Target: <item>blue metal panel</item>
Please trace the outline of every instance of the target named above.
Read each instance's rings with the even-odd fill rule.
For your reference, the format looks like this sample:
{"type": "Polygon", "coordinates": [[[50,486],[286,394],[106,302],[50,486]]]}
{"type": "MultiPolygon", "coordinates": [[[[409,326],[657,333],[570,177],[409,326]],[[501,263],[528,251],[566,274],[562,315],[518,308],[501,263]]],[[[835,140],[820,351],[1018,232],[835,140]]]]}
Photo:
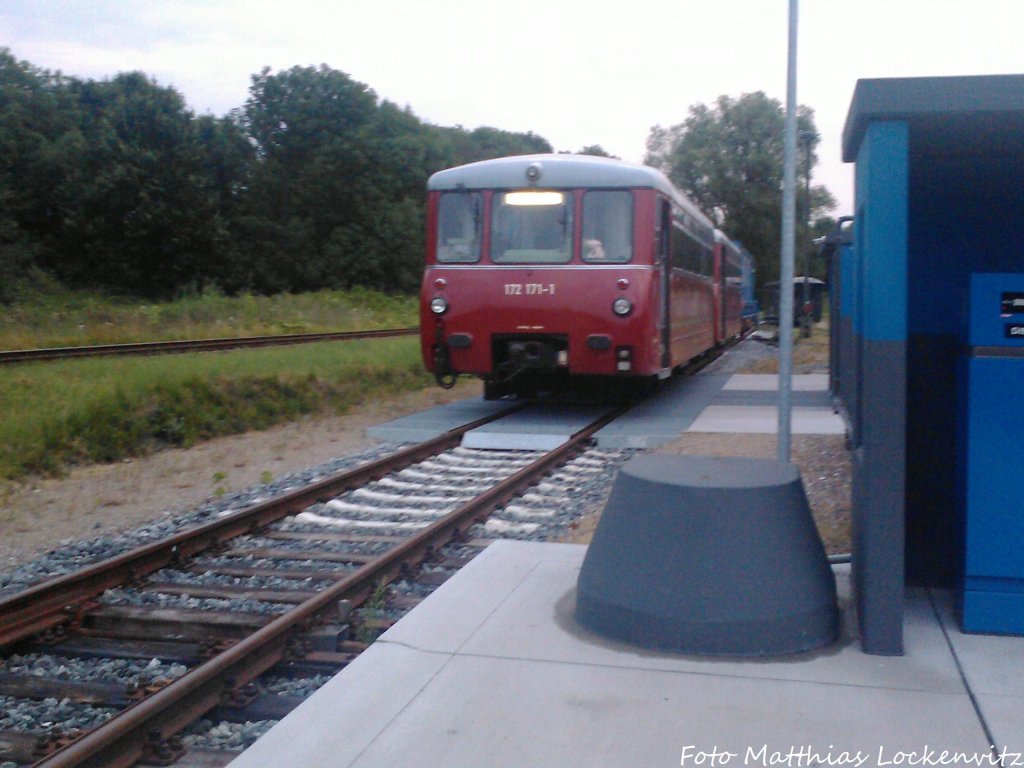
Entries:
{"type": "Polygon", "coordinates": [[[909,162],[909,130],[906,122],[876,122],[868,127],[857,165],[857,202],[864,201],[864,215],[857,218],[858,235],[864,237],[858,248],[864,261],[863,284],[863,317],[859,319],[863,334],[867,339],[881,341],[900,341],[906,339],[907,319],[907,250],[909,162]]]}
{"type": "Polygon", "coordinates": [[[853,304],[854,328],[854,368],[851,439],[855,447],[853,469],[853,520],[854,580],[862,646],[867,653],[902,654],[905,430],[908,182],[909,144],[908,126],[902,122],[880,122],[870,124],[858,151],[856,168],[855,267],[853,304]]]}

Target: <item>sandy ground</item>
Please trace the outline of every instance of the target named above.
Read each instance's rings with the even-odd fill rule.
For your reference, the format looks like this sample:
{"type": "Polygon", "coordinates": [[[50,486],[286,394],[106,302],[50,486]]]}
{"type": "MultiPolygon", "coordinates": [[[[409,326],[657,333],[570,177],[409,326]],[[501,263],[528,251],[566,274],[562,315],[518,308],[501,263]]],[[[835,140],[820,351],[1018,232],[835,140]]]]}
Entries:
{"type": "Polygon", "coordinates": [[[4,490],[0,499],[0,570],[31,560],[65,541],[133,528],[171,511],[188,511],[218,493],[240,490],[290,472],[301,470],[367,447],[372,443],[365,435],[366,427],[440,404],[481,394],[481,382],[464,379],[455,389],[445,391],[435,387],[366,405],[343,416],[313,418],[280,426],[264,431],[217,439],[186,450],[167,450],[142,459],[76,468],[63,478],[40,479],[4,490]]]}

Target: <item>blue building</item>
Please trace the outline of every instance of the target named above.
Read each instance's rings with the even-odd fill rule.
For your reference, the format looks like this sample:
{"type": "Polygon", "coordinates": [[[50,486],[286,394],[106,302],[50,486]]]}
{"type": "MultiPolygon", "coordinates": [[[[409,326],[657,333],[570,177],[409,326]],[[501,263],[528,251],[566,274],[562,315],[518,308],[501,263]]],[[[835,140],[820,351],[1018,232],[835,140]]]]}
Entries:
{"type": "MultiPolygon", "coordinates": [[[[870,653],[901,654],[904,584],[957,587],[964,581],[963,434],[957,371],[969,332],[968,288],[974,273],[1024,273],[1024,75],[860,80],[843,131],[843,159],[856,164],[856,200],[852,263],[841,267],[843,311],[850,320],[851,380],[839,393],[849,417],[853,459],[853,539],[854,575],[862,647],[870,653]]],[[[1017,459],[1024,454],[1024,430],[998,450],[1017,459]]],[[[1005,395],[1008,418],[1016,419],[1024,386],[1005,395]]],[[[1024,536],[1024,524],[1009,522],[1005,533],[1013,541],[1024,536]]],[[[1024,576],[1023,546],[1009,569],[1024,576]]]]}

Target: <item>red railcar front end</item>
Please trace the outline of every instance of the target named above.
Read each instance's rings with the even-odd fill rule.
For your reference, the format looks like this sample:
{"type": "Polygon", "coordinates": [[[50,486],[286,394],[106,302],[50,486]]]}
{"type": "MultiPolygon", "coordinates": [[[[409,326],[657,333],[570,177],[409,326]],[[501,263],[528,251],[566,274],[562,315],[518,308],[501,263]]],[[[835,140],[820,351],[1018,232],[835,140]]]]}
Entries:
{"type": "Polygon", "coordinates": [[[659,371],[660,341],[652,308],[658,308],[658,276],[652,267],[631,266],[605,267],[573,264],[552,268],[526,267],[521,268],[429,266],[424,275],[421,308],[424,357],[431,371],[436,367],[437,345],[446,344],[449,363],[454,372],[506,378],[520,368],[563,375],[592,375],[653,374],[659,371]],[[441,315],[431,310],[431,302],[439,297],[447,303],[441,315]]]}
{"type": "Polygon", "coordinates": [[[709,274],[700,272],[710,261],[710,225],[656,170],[603,159],[562,156],[535,156],[484,161],[435,174],[429,185],[426,264],[421,293],[421,336],[424,361],[444,387],[462,373],[483,376],[487,398],[513,393],[528,396],[599,377],[601,381],[658,377],[713,345],[709,274]],[[707,260],[693,232],[707,230],[707,260]]]}

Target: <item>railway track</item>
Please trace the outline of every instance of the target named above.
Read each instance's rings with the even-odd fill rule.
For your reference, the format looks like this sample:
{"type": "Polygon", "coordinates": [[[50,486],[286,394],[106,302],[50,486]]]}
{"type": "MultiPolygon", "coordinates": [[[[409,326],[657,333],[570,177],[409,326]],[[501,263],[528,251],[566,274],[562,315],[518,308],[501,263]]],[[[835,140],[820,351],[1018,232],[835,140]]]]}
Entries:
{"type": "Polygon", "coordinates": [[[83,357],[149,355],[177,352],[176,353],[301,344],[328,341],[347,341],[411,335],[419,332],[418,327],[398,328],[363,331],[270,335],[263,336],[146,342],[85,346],[0,351],[0,364],[36,361],[48,361],[83,357]]]}
{"type": "MultiPolygon", "coordinates": [[[[96,723],[75,717],[89,730],[69,734],[56,723],[0,731],[0,759],[43,766],[128,766],[138,764],[223,765],[235,754],[190,744],[184,731],[204,715],[229,722],[279,719],[302,698],[269,694],[265,672],[278,679],[314,680],[334,674],[370,641],[497,536],[535,536],[559,527],[556,499],[573,497],[580,484],[611,473],[610,466],[623,458],[585,450],[589,437],[621,412],[621,408],[597,420],[558,449],[545,453],[478,451],[460,448],[461,435],[492,417],[274,499],[0,599],[0,645],[18,654],[0,664],[0,698],[50,700],[96,713],[96,723]],[[97,673],[102,682],[54,679],[53,665],[71,667],[76,668],[145,661],[152,674],[128,673],[124,681],[111,683],[116,673],[97,673]]],[[[214,726],[230,736],[231,725],[214,726]]]]}

